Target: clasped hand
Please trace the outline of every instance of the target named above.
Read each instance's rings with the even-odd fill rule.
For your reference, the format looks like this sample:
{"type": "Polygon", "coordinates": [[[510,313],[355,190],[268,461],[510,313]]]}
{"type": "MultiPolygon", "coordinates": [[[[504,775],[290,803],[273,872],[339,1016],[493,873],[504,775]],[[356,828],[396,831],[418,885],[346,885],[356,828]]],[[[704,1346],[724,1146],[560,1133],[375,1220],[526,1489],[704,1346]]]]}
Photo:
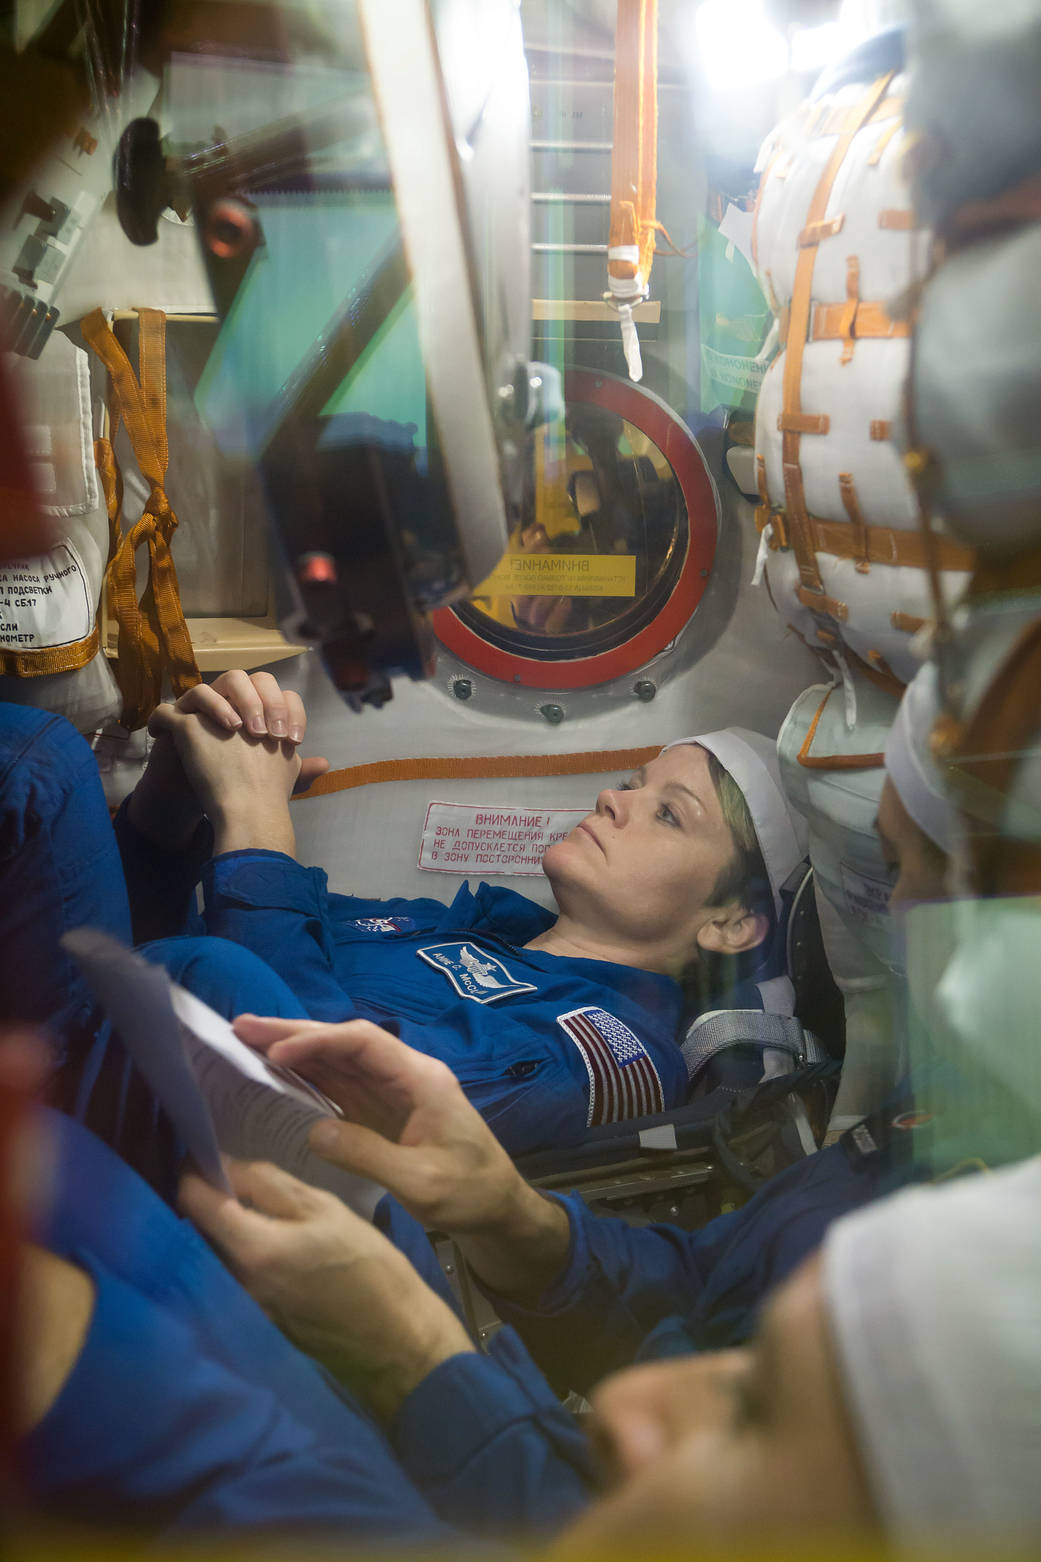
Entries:
{"type": "Polygon", "coordinates": [[[306,733],[306,714],[298,693],[281,689],[273,675],[235,670],[224,673],[212,684],[198,683],[171,705],[159,705],[149,720],[149,731],[155,741],[146,770],[130,801],[130,818],[135,827],[156,844],[175,851],[188,845],[204,813],[212,821],[217,852],[254,847],[293,852],[295,843],[286,803],[294,791],[305,788],[329,767],[323,758],[301,759],[298,748],[306,733]]]}

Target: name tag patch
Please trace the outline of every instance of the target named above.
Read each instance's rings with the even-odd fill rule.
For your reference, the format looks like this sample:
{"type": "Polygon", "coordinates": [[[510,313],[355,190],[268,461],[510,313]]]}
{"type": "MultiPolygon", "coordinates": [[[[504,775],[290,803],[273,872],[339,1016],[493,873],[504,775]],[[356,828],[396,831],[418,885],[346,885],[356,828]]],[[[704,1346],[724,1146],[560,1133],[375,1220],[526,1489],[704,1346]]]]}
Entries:
{"type": "Polygon", "coordinates": [[[513,977],[503,962],[472,944],[465,942],[455,942],[426,947],[417,951],[418,955],[429,964],[442,972],[461,996],[483,1004],[520,993],[537,991],[537,987],[513,977]]]}
{"type": "Polygon", "coordinates": [[[590,1083],[587,1127],[664,1111],[664,1093],[659,1074],[643,1043],[623,1022],[601,1008],[587,1007],[559,1016],[557,1021],[578,1049],[584,1060],[590,1083]]]}
{"type": "Polygon", "coordinates": [[[383,933],[401,933],[413,931],[416,926],[415,920],[408,917],[371,917],[355,919],[353,925],[364,931],[383,933]]]}

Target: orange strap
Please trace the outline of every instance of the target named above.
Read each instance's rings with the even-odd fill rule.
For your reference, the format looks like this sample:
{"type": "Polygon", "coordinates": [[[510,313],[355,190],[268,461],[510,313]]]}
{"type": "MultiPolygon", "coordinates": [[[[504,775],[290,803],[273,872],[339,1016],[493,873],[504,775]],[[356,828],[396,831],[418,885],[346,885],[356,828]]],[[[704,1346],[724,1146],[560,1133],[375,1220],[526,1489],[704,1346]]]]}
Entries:
{"type": "Polygon", "coordinates": [[[38,677],[77,670],[89,663],[98,652],[100,641],[97,625],[81,640],[59,647],[44,647],[21,651],[10,649],[0,649],[0,674],[26,678],[38,677]]]}
{"type": "Polygon", "coordinates": [[[176,696],[201,681],[183,614],[170,542],[178,523],[163,488],[168,461],[166,425],[165,315],[153,309],[139,309],[139,380],[99,308],[81,322],[83,336],[103,362],[110,375],[111,438],[97,442],[96,456],[108,505],[114,548],[106,574],[106,588],[118,628],[117,676],[123,697],[122,724],[131,731],[143,727],[162,697],[164,672],[176,696]],[[142,517],[120,537],[121,484],[111,444],[122,416],[135,456],[151,490],[142,517]],[[136,550],[143,545],[149,549],[149,576],[139,603],[136,584],[136,550]]]}
{"type": "Polygon", "coordinates": [[[613,117],[612,184],[608,268],[609,278],[621,283],[632,282],[634,299],[646,291],[653,263],[657,225],[655,219],[657,143],[657,0],[618,0],[617,9],[613,117]],[[610,250],[625,249],[629,254],[612,257],[610,250]]]}
{"type": "Polygon", "coordinates": [[[868,159],[868,167],[878,166],[891,140],[899,133],[901,126],[900,119],[895,119],[882,130],[868,159]]]}
{"type": "MultiPolygon", "coordinates": [[[[892,118],[899,118],[903,115],[904,103],[903,97],[885,97],[864,119],[863,124],[879,123],[892,118]]],[[[825,135],[842,133],[845,122],[845,111],[840,108],[834,108],[819,126],[815,127],[815,134],[825,135]]]]}
{"type": "Polygon", "coordinates": [[[826,770],[858,770],[881,767],[884,762],[884,753],[828,755],[811,755],[810,750],[821,716],[834,690],[834,686],[827,690],[813,717],[797,757],[798,763],[806,768],[826,770]]]}
{"type": "Polygon", "coordinates": [[[910,335],[910,324],[906,321],[894,321],[880,302],[856,300],[851,309],[849,303],[814,305],[811,330],[811,340],[879,339],[906,337],[910,335]]]}
{"type": "Polygon", "coordinates": [[[428,757],[373,762],[331,771],[317,778],[306,792],[299,794],[293,801],[306,800],[366,785],[394,781],[433,780],[507,779],[634,770],[649,762],[661,751],[661,744],[648,747],[551,755],[515,756],[428,757]]]}
{"type": "Polygon", "coordinates": [[[855,569],[860,573],[868,573],[870,569],[870,555],[868,549],[868,529],[861,510],[854,480],[852,473],[839,473],[838,478],[841,498],[852,530],[852,544],[855,551],[856,561],[855,569]]]}
{"type": "MultiPolygon", "coordinates": [[[[862,522],[856,527],[849,522],[825,520],[806,514],[805,531],[814,551],[840,558],[875,564],[921,569],[929,569],[932,553],[929,544],[919,531],[903,531],[862,522]]],[[[936,562],[940,569],[967,572],[973,569],[975,558],[974,551],[938,535],[934,540],[936,562]]],[[[783,545],[778,541],[776,525],[777,513],[760,506],[756,510],[756,523],[761,533],[768,521],[775,521],[775,534],[768,545],[774,550],[783,545]]]]}
{"type": "MultiPolygon", "coordinates": [[[[842,128],[811,200],[800,243],[789,313],[789,327],[785,343],[782,413],[788,417],[802,415],[801,386],[804,348],[809,335],[814,267],[820,239],[837,231],[835,217],[827,219],[825,214],[835,179],[854,139],[884,99],[893,72],[878,79],[844,118],[842,128]]],[[[803,587],[820,594],[822,584],[809,530],[800,460],[800,433],[790,425],[782,436],[782,459],[788,528],[803,587]]]]}

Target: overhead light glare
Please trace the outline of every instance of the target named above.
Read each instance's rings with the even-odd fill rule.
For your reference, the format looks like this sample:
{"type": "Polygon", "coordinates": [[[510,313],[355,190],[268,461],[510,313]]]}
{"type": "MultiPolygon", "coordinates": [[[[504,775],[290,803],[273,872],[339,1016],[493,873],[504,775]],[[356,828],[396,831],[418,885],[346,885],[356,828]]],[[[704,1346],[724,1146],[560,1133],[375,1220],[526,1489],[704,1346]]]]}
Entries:
{"type": "Polygon", "coordinates": [[[862,35],[860,30],[845,23],[841,20],[795,30],[791,37],[791,69],[795,72],[807,72],[820,70],[836,61],[853,48],[862,35]]]}
{"type": "Polygon", "coordinates": [[[695,37],[701,73],[711,88],[724,89],[743,87],[777,79],[785,75],[789,67],[789,51],[785,38],[770,22],[762,0],[703,0],[695,15],[695,37]]]}

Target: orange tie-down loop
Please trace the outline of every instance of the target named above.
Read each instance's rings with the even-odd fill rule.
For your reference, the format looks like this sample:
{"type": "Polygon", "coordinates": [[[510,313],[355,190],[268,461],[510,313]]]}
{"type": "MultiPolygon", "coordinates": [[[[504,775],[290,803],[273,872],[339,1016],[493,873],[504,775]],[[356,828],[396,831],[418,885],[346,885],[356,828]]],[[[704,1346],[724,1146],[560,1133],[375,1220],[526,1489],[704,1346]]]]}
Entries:
{"type": "Polygon", "coordinates": [[[329,772],[317,778],[306,792],[300,793],[293,802],[315,798],[366,785],[396,781],[484,779],[510,779],[578,774],[593,774],[616,770],[620,773],[635,770],[648,763],[662,750],[660,745],[627,749],[578,752],[556,755],[511,755],[452,757],[420,757],[370,762],[329,772]]]}
{"type": "Polygon", "coordinates": [[[170,547],[177,520],[163,488],[168,461],[166,422],[165,315],[157,310],[139,309],[139,381],[100,309],[82,321],[83,335],[104,363],[110,378],[111,440],[96,443],[96,457],[109,511],[113,547],[104,585],[118,626],[116,674],[123,697],[122,724],[131,731],[143,727],[162,697],[164,672],[176,696],[198,683],[200,676],[181,606],[176,570],[170,547]],[[137,463],[152,488],[141,518],[120,537],[121,484],[111,445],[120,419],[124,420],[137,463]],[[136,594],[136,550],[144,544],[149,552],[148,582],[139,602],[136,594]]]}
{"type": "Polygon", "coordinates": [[[608,263],[609,283],[613,297],[634,302],[646,294],[653,261],[657,224],[655,219],[657,144],[657,0],[618,0],[617,11],[613,119],[612,186],[608,263]]]}

